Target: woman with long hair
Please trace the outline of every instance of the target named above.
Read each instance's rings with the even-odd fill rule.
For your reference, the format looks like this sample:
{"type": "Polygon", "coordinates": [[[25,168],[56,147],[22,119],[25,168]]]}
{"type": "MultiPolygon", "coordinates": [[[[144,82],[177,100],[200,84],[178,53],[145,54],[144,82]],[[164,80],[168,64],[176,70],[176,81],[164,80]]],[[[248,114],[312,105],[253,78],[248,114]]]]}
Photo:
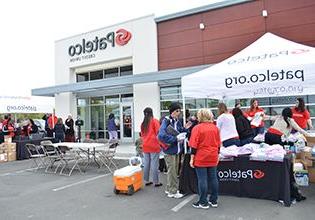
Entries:
{"type": "Polygon", "coordinates": [[[218,113],[219,115],[217,119],[216,124],[220,131],[220,135],[223,147],[228,147],[233,145],[240,146],[240,142],[238,133],[237,132],[235,120],[233,116],[233,115],[228,112],[227,107],[224,103],[219,103],[218,108],[218,113]]]}
{"type": "Polygon", "coordinates": [[[307,132],[301,128],[299,126],[292,118],[292,110],[288,107],[283,109],[282,114],[282,115],[275,120],[274,124],[270,127],[265,135],[265,143],[272,145],[273,144],[279,144],[283,146],[289,143],[284,141],[283,142],[281,138],[283,134],[286,138],[287,137],[291,134],[292,129],[294,129],[299,132],[306,136],[308,136],[307,132]]]}
{"type": "Polygon", "coordinates": [[[246,113],[248,119],[251,123],[251,126],[253,130],[255,136],[258,134],[263,134],[264,132],[264,115],[265,117],[264,109],[259,107],[257,99],[252,99],[250,102],[250,108],[246,113]],[[255,122],[258,117],[258,122],[260,119],[260,123],[258,124],[254,124],[254,120],[255,122]]]}
{"type": "Polygon", "coordinates": [[[152,184],[156,187],[162,186],[162,183],[159,182],[158,170],[159,164],[159,160],[160,146],[157,137],[159,131],[160,125],[159,121],[153,117],[153,112],[151,108],[148,107],[143,110],[144,116],[143,121],[141,125],[141,132],[142,146],[144,157],[144,177],[145,185],[147,186],[152,184]],[[152,174],[152,181],[150,181],[150,170],[152,174]]]}
{"type": "Polygon", "coordinates": [[[310,118],[310,114],[306,108],[305,105],[303,98],[297,98],[295,107],[292,107],[292,117],[299,126],[300,127],[305,130],[307,129],[307,124],[311,129],[313,128],[311,119],[310,118]]]}

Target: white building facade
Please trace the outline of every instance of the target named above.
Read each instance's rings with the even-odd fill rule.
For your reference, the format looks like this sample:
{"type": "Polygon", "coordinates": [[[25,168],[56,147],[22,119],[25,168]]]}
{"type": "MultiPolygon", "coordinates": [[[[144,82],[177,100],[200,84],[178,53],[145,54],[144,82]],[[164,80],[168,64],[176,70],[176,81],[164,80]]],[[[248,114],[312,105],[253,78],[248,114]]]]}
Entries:
{"type": "Polygon", "coordinates": [[[160,92],[157,82],[117,85],[110,85],[120,81],[121,77],[143,73],[158,71],[157,44],[157,37],[156,24],[154,20],[154,16],[151,15],[108,27],[60,40],[55,43],[55,75],[56,87],[68,84],[70,87],[84,87],[75,91],[67,92],[55,93],[56,107],[56,116],[65,119],[70,112],[74,118],[80,117],[84,122],[82,129],[82,136],[86,138],[107,138],[107,121],[109,113],[114,113],[120,137],[123,142],[134,141],[134,135],[140,131],[140,125],[143,119],[143,109],[148,106],[152,108],[155,115],[160,115],[160,104],[159,100],[160,92]],[[88,84],[104,81],[110,78],[110,82],[105,86],[96,88],[88,84]]]}

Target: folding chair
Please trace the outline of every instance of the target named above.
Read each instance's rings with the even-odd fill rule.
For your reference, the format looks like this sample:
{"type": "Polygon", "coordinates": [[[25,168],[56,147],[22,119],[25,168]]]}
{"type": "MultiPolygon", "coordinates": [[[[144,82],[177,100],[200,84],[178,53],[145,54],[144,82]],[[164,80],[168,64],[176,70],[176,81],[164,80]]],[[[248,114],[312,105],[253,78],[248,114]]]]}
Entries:
{"type": "Polygon", "coordinates": [[[38,169],[46,166],[45,159],[45,155],[44,153],[40,153],[38,146],[36,146],[33,144],[27,143],[25,146],[29,154],[30,158],[33,162],[33,166],[32,164],[31,169],[36,168],[35,170],[37,171],[38,169]]]}
{"type": "Polygon", "coordinates": [[[113,170],[111,168],[112,165],[115,169],[119,169],[118,168],[114,161],[114,157],[116,153],[117,145],[118,147],[119,143],[118,141],[110,141],[109,144],[108,148],[103,151],[99,151],[99,159],[103,166],[104,165],[112,174],[113,172],[113,170]]]}
{"type": "Polygon", "coordinates": [[[62,168],[61,167],[60,175],[64,175],[71,176],[72,173],[75,168],[77,168],[82,175],[81,167],[80,169],[79,163],[82,158],[78,152],[74,151],[72,151],[69,147],[65,146],[59,146],[59,149],[61,153],[61,162],[65,163],[64,164],[62,168]],[[73,162],[73,164],[71,168],[69,168],[69,172],[70,173],[66,174],[62,172],[68,167],[71,162],[73,162]]]}
{"type": "Polygon", "coordinates": [[[45,171],[45,172],[50,173],[56,173],[61,164],[61,154],[59,150],[59,149],[54,146],[50,144],[43,144],[42,146],[47,159],[48,159],[47,165],[45,171]],[[49,168],[51,168],[51,170],[56,162],[58,163],[58,164],[53,172],[49,171],[49,168]]]}

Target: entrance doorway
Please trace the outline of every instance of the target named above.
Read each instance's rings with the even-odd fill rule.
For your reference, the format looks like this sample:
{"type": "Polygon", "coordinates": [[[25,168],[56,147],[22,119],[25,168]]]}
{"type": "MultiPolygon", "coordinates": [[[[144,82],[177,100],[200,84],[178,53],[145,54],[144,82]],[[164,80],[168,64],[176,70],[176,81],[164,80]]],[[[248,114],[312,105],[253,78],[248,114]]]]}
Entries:
{"type": "Polygon", "coordinates": [[[120,137],[122,142],[133,142],[133,119],[133,106],[132,102],[127,102],[129,103],[121,103],[120,110],[121,115],[120,116],[120,137]]]}

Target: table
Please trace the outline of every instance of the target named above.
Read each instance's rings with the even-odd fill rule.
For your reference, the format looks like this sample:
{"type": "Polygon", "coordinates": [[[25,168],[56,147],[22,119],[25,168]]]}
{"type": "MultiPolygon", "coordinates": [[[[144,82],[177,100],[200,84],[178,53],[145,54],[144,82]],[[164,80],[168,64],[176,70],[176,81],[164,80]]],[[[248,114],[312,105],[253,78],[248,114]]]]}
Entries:
{"type": "MultiPolygon", "coordinates": [[[[265,199],[277,201],[283,200],[286,207],[291,205],[290,186],[293,176],[293,169],[290,157],[285,157],[283,162],[269,161],[253,161],[249,159],[249,156],[242,156],[240,157],[236,157],[228,161],[220,161],[218,167],[219,194],[224,195],[232,195],[240,197],[244,197],[265,199]]],[[[189,164],[190,159],[190,155],[186,153],[184,160],[183,167],[179,182],[179,188],[180,192],[186,194],[193,193],[197,193],[197,178],[194,169],[191,168],[189,164]]]]}
{"type": "Polygon", "coordinates": [[[29,159],[29,152],[28,154],[26,147],[24,146],[28,143],[36,145],[40,145],[40,142],[46,140],[52,140],[50,141],[54,142],[54,139],[52,138],[48,138],[34,139],[30,139],[27,138],[23,139],[16,139],[12,141],[16,143],[16,146],[17,160],[29,159]]]}
{"type": "Polygon", "coordinates": [[[90,143],[72,142],[60,142],[58,143],[54,143],[53,146],[57,147],[61,146],[65,146],[75,151],[80,151],[86,154],[88,159],[88,162],[86,168],[90,163],[90,156],[91,154],[93,158],[95,163],[100,167],[100,165],[97,161],[96,156],[96,151],[99,150],[104,150],[107,145],[108,144],[102,143],[90,143]]]}

